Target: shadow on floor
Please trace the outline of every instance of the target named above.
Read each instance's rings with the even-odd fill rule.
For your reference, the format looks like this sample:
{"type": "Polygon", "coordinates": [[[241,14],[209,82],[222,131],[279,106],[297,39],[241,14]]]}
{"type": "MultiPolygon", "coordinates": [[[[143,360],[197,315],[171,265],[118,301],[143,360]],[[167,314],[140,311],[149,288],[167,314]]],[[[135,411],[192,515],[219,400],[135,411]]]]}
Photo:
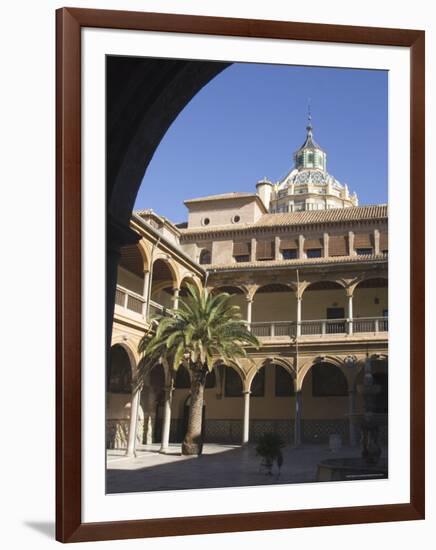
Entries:
{"type": "Polygon", "coordinates": [[[276,468],[273,476],[267,475],[260,467],[261,460],[256,454],[253,446],[228,448],[218,452],[191,457],[183,457],[179,454],[161,455],[154,453],[143,453],[135,459],[121,461],[109,466],[106,472],[106,491],[111,494],[116,493],[208,488],[239,487],[264,485],[315,482],[318,463],[327,458],[360,457],[360,449],[343,448],[340,452],[332,454],[326,446],[313,445],[296,449],[290,446],[284,448],[284,461],[279,476],[276,468]]]}
{"type": "Polygon", "coordinates": [[[49,538],[54,539],[55,537],[55,522],[48,522],[28,521],[24,521],[23,524],[28,527],[40,533],[49,538]]]}

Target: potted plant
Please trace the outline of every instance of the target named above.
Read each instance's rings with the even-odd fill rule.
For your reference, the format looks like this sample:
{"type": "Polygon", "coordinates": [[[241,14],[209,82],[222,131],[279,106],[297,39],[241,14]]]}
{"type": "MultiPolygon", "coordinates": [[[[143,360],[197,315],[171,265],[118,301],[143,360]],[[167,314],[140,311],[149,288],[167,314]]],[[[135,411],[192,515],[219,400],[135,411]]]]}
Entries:
{"type": "Polygon", "coordinates": [[[256,448],[256,454],[262,458],[261,464],[261,468],[265,468],[267,475],[272,475],[272,470],[275,461],[278,469],[278,475],[280,475],[281,467],[283,463],[283,457],[282,450],[285,444],[281,436],[275,433],[265,433],[259,437],[256,448]]]}

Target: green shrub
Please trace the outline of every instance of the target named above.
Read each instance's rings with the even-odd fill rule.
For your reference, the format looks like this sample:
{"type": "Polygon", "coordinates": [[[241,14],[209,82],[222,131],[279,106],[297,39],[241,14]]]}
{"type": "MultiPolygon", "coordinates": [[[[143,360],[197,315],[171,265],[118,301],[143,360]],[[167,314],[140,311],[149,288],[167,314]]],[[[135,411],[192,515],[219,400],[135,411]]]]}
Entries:
{"type": "Polygon", "coordinates": [[[281,436],[275,433],[265,433],[259,437],[256,448],[256,454],[262,458],[261,467],[265,468],[268,475],[272,475],[272,469],[275,461],[276,463],[280,474],[281,467],[283,463],[283,459],[282,448],[286,445],[281,437],[281,436]]]}

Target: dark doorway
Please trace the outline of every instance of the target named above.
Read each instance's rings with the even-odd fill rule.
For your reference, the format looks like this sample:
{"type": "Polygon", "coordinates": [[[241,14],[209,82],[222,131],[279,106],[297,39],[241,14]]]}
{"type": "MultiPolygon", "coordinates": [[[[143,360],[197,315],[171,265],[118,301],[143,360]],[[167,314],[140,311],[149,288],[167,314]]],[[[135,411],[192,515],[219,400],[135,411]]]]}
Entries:
{"type": "Polygon", "coordinates": [[[345,313],[344,308],[340,307],[330,307],[332,308],[327,308],[326,313],[326,320],[335,320],[337,319],[342,321],[334,322],[327,322],[326,331],[328,334],[343,333],[345,332],[345,321],[342,320],[345,318],[345,313]]]}

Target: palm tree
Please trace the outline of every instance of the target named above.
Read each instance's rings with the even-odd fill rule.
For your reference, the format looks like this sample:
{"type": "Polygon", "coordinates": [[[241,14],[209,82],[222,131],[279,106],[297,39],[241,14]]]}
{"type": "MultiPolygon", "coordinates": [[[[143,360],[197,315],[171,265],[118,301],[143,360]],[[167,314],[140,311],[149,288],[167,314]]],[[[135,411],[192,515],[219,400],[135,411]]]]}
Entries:
{"type": "Polygon", "coordinates": [[[226,293],[212,294],[206,289],[199,290],[195,286],[187,285],[187,296],[180,299],[178,310],[170,310],[168,317],[159,316],[155,333],[149,332],[142,338],[138,349],[143,355],[140,370],[140,377],[157,362],[167,364],[174,376],[179,366],[183,364],[191,371],[191,396],[187,431],[182,444],[182,454],[187,455],[202,454],[202,413],[204,398],[204,391],[207,374],[212,371],[213,364],[218,360],[224,363],[239,363],[240,358],[247,357],[246,346],[260,347],[259,341],[249,330],[245,322],[241,318],[240,308],[230,304],[230,295],[226,293]]]}

